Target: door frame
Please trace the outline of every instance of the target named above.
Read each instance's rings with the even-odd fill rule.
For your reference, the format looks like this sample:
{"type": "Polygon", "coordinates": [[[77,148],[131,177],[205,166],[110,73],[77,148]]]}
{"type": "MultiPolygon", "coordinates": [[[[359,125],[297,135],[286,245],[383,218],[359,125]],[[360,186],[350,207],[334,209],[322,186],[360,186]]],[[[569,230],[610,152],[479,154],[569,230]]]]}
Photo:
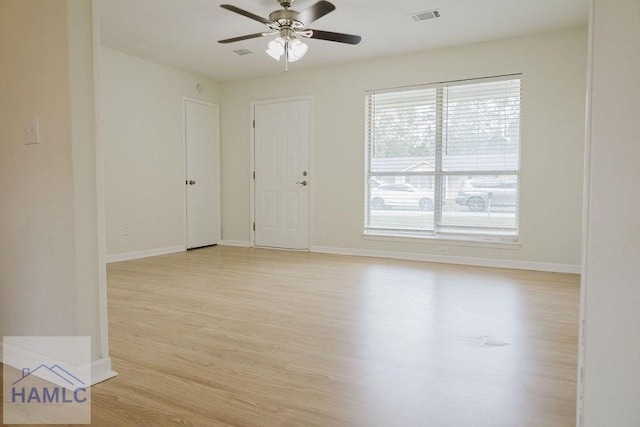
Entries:
{"type": "MultiPolygon", "coordinates": [[[[255,120],[255,107],[261,105],[277,104],[289,102],[303,101],[307,101],[309,105],[309,130],[308,171],[310,182],[315,176],[313,162],[314,142],[313,107],[313,98],[310,94],[297,96],[268,99],[250,102],[250,119],[249,123],[250,135],[250,169],[249,173],[250,193],[250,246],[255,248],[255,231],[252,226],[255,222],[255,179],[252,177],[255,170],[255,129],[253,125],[255,120]]],[[[308,236],[307,249],[296,251],[309,251],[312,245],[313,239],[313,202],[314,184],[312,181],[308,188],[309,195],[307,205],[308,227],[308,236]]],[[[295,251],[295,249],[285,249],[295,251]]]]}
{"type": "MultiPolygon", "coordinates": [[[[220,157],[221,153],[221,133],[220,108],[218,104],[199,99],[183,96],[182,109],[183,109],[182,118],[182,144],[183,166],[183,182],[188,179],[187,175],[186,136],[186,116],[187,112],[186,103],[191,102],[211,107],[216,111],[218,125],[216,132],[216,138],[214,150],[216,157],[214,161],[215,173],[217,183],[216,194],[216,213],[218,217],[218,224],[215,237],[216,239],[216,244],[220,244],[222,236],[221,230],[222,228],[221,189],[221,161],[220,157]]],[[[183,185],[183,221],[184,249],[186,252],[188,245],[188,239],[187,186],[183,185]]]]}

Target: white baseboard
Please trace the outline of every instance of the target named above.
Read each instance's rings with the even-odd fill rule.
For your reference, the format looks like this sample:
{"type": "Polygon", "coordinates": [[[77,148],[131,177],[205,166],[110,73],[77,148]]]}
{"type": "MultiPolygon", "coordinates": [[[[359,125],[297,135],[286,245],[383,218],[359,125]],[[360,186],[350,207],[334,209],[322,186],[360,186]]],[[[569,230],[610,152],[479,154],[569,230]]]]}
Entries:
{"type": "Polygon", "coordinates": [[[221,246],[226,246],[245,247],[251,247],[252,245],[253,244],[249,241],[231,240],[222,240],[220,243],[221,246]]]}
{"type": "Polygon", "coordinates": [[[112,370],[111,359],[107,357],[108,358],[102,358],[91,363],[91,372],[92,386],[112,378],[118,375],[115,371],[112,370]]]}
{"type": "Polygon", "coordinates": [[[119,254],[107,255],[106,260],[107,263],[119,262],[150,257],[169,254],[183,252],[186,250],[185,246],[181,245],[177,246],[162,248],[152,249],[119,254]]]}
{"type": "Polygon", "coordinates": [[[537,271],[562,273],[581,274],[581,267],[578,265],[547,263],[482,258],[451,256],[419,253],[384,251],[334,247],[312,246],[309,251],[319,253],[356,256],[420,261],[451,264],[469,265],[474,266],[537,271]]]}
{"type": "MultiPolygon", "coordinates": [[[[42,363],[49,365],[64,365],[64,363],[49,357],[44,356],[33,352],[29,350],[11,345],[5,347],[4,343],[0,341],[0,363],[10,366],[18,370],[22,370],[26,366],[36,366],[42,363]],[[5,350],[11,353],[10,360],[5,360],[5,350]],[[13,361],[20,361],[18,364],[13,361]]],[[[88,372],[90,368],[91,376],[91,386],[117,376],[117,373],[111,369],[111,358],[104,358],[93,361],[89,365],[76,367],[79,372],[88,372]]],[[[43,378],[56,384],[63,387],[67,387],[66,383],[56,381],[56,377],[45,377],[34,371],[33,375],[43,378]]]]}

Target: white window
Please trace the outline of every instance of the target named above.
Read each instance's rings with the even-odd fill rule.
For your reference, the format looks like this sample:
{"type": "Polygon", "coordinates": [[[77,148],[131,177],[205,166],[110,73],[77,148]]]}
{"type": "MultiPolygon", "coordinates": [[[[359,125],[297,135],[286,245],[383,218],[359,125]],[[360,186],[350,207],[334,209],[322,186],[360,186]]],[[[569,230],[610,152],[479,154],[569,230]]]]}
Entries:
{"type": "Polygon", "coordinates": [[[366,167],[365,234],[401,236],[426,236],[476,239],[489,237],[504,240],[517,240],[519,225],[519,176],[521,75],[512,76],[443,83],[400,89],[368,92],[366,96],[366,167]]]}

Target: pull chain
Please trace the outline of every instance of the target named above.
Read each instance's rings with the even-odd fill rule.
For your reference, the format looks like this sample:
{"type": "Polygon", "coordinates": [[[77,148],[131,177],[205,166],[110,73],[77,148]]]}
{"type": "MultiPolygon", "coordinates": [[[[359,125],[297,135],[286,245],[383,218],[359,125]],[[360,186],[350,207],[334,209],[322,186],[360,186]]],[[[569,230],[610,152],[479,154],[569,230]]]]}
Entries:
{"type": "Polygon", "coordinates": [[[288,59],[289,53],[289,40],[285,40],[285,54],[284,52],[285,58],[285,72],[288,72],[288,68],[289,58],[288,59]]]}

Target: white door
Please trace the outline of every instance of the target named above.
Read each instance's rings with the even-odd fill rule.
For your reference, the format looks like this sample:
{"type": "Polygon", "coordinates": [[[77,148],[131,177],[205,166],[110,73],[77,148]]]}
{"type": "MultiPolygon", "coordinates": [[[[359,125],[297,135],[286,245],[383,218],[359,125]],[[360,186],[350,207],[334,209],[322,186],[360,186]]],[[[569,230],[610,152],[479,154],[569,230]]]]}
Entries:
{"type": "Polygon", "coordinates": [[[256,105],[254,110],[255,126],[255,204],[255,246],[295,249],[309,249],[309,187],[310,181],[308,164],[309,150],[309,116],[310,106],[308,100],[256,105]]]}
{"type": "Polygon", "coordinates": [[[217,106],[190,100],[185,100],[185,144],[186,174],[185,178],[186,192],[186,214],[187,248],[190,249],[217,244],[220,234],[219,193],[219,112],[217,106]]]}

